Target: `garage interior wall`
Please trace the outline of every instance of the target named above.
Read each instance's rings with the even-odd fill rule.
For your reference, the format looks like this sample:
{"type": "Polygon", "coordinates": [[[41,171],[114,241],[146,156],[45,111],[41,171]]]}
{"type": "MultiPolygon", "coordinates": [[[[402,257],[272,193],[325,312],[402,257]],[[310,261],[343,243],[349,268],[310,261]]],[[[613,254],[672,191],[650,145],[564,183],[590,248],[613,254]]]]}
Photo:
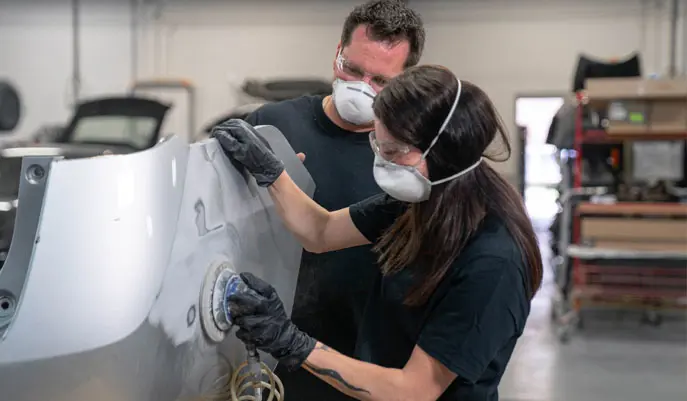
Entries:
{"type": "MultiPolygon", "coordinates": [[[[342,0],[167,1],[161,0],[139,0],[136,13],[140,26],[135,37],[131,35],[133,1],[81,0],[81,30],[80,41],[82,98],[124,93],[134,78],[186,78],[197,87],[199,123],[207,123],[239,102],[236,89],[246,77],[264,78],[313,76],[329,79],[343,20],[358,1],[342,0]],[[138,43],[136,69],[132,67],[133,39],[138,43]]],[[[602,59],[619,58],[640,50],[645,74],[666,74],[669,64],[669,0],[523,0],[513,1],[483,0],[425,1],[411,0],[410,4],[421,13],[426,23],[427,43],[423,62],[442,64],[486,90],[514,133],[514,100],[517,95],[564,94],[570,90],[577,58],[580,53],[602,59]]],[[[63,123],[69,116],[73,97],[71,92],[72,56],[71,6],[69,0],[0,0],[0,77],[9,78],[21,91],[26,112],[17,134],[24,135],[47,123],[63,123]]],[[[681,0],[678,40],[678,71],[683,74],[687,68],[687,0],[681,0]]],[[[497,167],[511,180],[517,175],[516,157],[497,167]]]]}

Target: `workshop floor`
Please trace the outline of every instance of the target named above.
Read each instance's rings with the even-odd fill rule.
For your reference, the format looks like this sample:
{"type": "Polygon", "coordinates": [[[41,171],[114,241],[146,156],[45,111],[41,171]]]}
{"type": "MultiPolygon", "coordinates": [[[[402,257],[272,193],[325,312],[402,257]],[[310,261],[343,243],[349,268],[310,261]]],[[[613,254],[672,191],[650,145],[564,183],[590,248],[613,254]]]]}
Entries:
{"type": "MultiPolygon", "coordinates": [[[[595,317],[585,315],[585,329],[574,333],[569,343],[560,345],[550,324],[550,298],[552,290],[552,271],[548,266],[545,278],[545,285],[533,302],[531,314],[525,332],[518,345],[500,386],[501,401],[687,401],[687,325],[683,315],[664,322],[660,327],[654,327],[640,324],[640,317],[635,314],[606,313],[595,317]]],[[[550,250],[546,247],[542,249],[544,259],[547,263],[550,250]]],[[[549,234],[541,234],[542,240],[549,234]]]]}

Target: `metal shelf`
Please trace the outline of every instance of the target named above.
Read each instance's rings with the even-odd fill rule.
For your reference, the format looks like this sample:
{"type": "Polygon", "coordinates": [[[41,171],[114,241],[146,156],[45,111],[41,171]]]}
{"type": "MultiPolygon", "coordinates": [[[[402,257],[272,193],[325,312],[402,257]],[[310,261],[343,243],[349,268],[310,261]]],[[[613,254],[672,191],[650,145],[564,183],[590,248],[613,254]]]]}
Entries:
{"type": "Polygon", "coordinates": [[[585,187],[582,178],[583,144],[620,144],[627,141],[687,140],[687,130],[648,129],[644,127],[612,127],[608,129],[583,129],[584,105],[601,99],[587,99],[581,91],[577,96],[578,105],[575,120],[574,157],[572,171],[564,167],[560,202],[562,210],[559,226],[558,257],[556,261],[556,273],[557,289],[553,297],[552,318],[561,341],[567,341],[572,329],[578,326],[582,320],[582,308],[593,308],[611,301],[618,305],[626,306],[630,303],[645,310],[649,319],[658,322],[661,317],[655,313],[659,309],[687,305],[687,293],[684,289],[685,274],[687,270],[687,242],[681,249],[679,241],[673,250],[638,250],[637,247],[651,248],[642,242],[636,245],[609,243],[603,247],[581,245],[581,216],[616,217],[622,218],[628,216],[669,218],[674,217],[687,218],[687,205],[676,203],[638,202],[593,203],[584,198],[593,195],[594,190],[585,187]],[[624,264],[634,266],[630,269],[623,269],[624,264]],[[631,249],[618,249],[622,244],[631,249]]]}
{"type": "Polygon", "coordinates": [[[579,142],[580,144],[599,143],[621,143],[625,141],[646,141],[669,140],[687,140],[687,131],[661,130],[648,130],[643,128],[639,129],[621,128],[612,129],[606,130],[601,129],[589,130],[583,131],[579,142]]]}
{"type": "Polygon", "coordinates": [[[640,202],[618,202],[610,204],[601,204],[597,203],[583,202],[578,205],[576,211],[580,215],[637,215],[660,216],[674,216],[687,217],[687,204],[674,203],[640,202]]]}
{"type": "Polygon", "coordinates": [[[609,249],[577,245],[571,245],[567,247],[567,256],[584,260],[602,259],[615,260],[631,259],[652,260],[687,260],[687,250],[682,252],[676,251],[638,251],[619,249],[609,249]]]}

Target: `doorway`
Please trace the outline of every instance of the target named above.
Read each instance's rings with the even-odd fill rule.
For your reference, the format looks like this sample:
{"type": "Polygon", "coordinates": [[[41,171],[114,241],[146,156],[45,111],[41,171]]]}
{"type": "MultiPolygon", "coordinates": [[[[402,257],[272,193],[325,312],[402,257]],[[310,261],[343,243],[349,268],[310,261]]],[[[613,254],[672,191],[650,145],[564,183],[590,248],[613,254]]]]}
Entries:
{"type": "Polygon", "coordinates": [[[556,146],[546,143],[550,125],[556,113],[564,103],[564,98],[560,96],[518,96],[515,102],[515,109],[516,125],[520,127],[524,135],[523,175],[525,204],[536,231],[547,231],[558,210],[557,200],[559,195],[558,188],[561,181],[560,169],[556,157],[556,146]]]}

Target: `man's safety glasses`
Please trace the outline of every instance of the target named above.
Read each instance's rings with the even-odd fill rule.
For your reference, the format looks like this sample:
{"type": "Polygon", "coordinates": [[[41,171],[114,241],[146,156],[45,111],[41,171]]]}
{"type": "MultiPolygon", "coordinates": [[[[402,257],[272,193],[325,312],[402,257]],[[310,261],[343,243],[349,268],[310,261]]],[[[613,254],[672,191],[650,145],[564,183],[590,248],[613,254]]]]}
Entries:
{"type": "Polygon", "coordinates": [[[366,73],[359,67],[351,63],[345,58],[341,52],[340,52],[336,60],[336,65],[338,70],[346,81],[360,81],[367,82],[378,94],[387,85],[389,78],[379,75],[374,75],[366,73]]]}

